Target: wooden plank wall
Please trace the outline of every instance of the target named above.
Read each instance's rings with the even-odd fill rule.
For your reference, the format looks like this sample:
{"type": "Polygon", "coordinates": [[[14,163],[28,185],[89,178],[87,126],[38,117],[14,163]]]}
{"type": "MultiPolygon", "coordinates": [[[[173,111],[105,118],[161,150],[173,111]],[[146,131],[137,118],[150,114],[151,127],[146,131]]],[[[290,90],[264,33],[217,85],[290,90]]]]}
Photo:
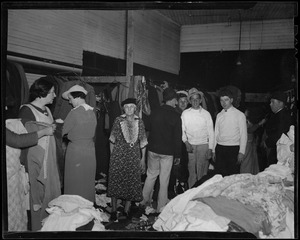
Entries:
{"type": "Polygon", "coordinates": [[[169,20],[167,21],[165,17],[154,10],[138,10],[134,12],[134,21],[133,25],[134,29],[134,60],[140,64],[164,71],[169,72],[175,74],[179,74],[180,64],[180,27],[169,20]]]}
{"type": "MultiPolygon", "coordinates": [[[[126,12],[123,10],[118,11],[90,10],[19,10],[8,10],[8,29],[7,50],[22,54],[54,60],[77,65],[82,65],[82,56],[83,50],[89,51],[108,56],[121,59],[126,59],[126,12]]],[[[180,58],[180,27],[171,22],[155,11],[150,10],[148,11],[134,11],[133,17],[134,39],[134,62],[150,67],[175,74],[179,74],[180,58]]]]}
{"type": "MultiPolygon", "coordinates": [[[[182,26],[181,31],[180,52],[198,52],[221,51],[235,51],[239,50],[239,44],[240,22],[233,22],[231,23],[206,24],[200,25],[196,25],[182,26]]],[[[252,50],[285,49],[289,49],[294,48],[294,23],[293,19],[284,19],[280,20],[258,21],[246,22],[242,22],[241,39],[241,50],[252,50]]]]}
{"type": "Polygon", "coordinates": [[[78,11],[48,10],[8,10],[8,29],[7,50],[27,55],[39,57],[75,64],[82,65],[82,55],[83,29],[82,25],[83,19],[83,11],[78,11]]]}

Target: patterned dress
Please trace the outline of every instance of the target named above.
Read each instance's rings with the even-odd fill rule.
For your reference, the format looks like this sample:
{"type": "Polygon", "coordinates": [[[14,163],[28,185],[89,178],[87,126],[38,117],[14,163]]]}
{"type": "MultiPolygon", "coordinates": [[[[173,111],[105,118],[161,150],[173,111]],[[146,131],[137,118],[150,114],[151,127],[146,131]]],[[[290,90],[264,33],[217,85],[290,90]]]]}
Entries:
{"type": "Polygon", "coordinates": [[[143,121],[135,115],[134,121],[131,123],[127,121],[125,115],[121,115],[115,119],[110,136],[110,142],[114,144],[113,152],[111,153],[108,180],[108,187],[107,196],[130,201],[135,201],[140,202],[143,198],[142,193],[141,170],[140,165],[141,157],[141,153],[140,149],[145,147],[148,143],[147,141],[145,129],[143,121]]]}

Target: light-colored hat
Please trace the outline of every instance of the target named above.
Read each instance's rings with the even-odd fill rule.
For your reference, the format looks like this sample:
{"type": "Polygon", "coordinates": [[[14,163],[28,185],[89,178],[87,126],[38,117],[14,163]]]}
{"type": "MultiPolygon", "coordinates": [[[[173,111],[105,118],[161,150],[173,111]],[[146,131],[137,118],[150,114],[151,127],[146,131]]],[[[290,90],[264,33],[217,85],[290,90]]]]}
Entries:
{"type": "Polygon", "coordinates": [[[188,97],[188,93],[186,91],[182,90],[176,92],[179,98],[184,97],[188,97]]]}
{"type": "Polygon", "coordinates": [[[201,100],[201,92],[199,91],[195,88],[191,88],[188,92],[188,99],[190,102],[190,99],[193,95],[198,94],[199,94],[201,100]]]}
{"type": "Polygon", "coordinates": [[[76,91],[82,92],[86,95],[87,94],[87,90],[83,87],[79,85],[75,85],[73,86],[68,90],[63,93],[62,94],[62,98],[67,99],[68,99],[68,97],[69,93],[74,92],[78,92],[76,91]]]}

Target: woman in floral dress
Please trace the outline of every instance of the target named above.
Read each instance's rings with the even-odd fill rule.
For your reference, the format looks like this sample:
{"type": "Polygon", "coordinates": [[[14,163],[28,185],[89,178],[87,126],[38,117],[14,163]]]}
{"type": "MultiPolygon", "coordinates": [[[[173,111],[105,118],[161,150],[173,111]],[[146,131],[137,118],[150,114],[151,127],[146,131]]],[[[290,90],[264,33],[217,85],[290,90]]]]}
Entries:
{"type": "Polygon", "coordinates": [[[107,196],[112,198],[111,199],[112,206],[111,219],[113,221],[117,220],[117,200],[121,199],[126,201],[124,209],[125,215],[130,219],[130,212],[131,201],[139,202],[143,199],[142,192],[141,174],[145,172],[146,163],[145,162],[145,155],[147,140],[144,124],[142,120],[134,114],[136,109],[136,99],[132,98],[128,98],[121,103],[125,113],[115,119],[110,136],[110,147],[111,153],[109,170],[107,196]]]}

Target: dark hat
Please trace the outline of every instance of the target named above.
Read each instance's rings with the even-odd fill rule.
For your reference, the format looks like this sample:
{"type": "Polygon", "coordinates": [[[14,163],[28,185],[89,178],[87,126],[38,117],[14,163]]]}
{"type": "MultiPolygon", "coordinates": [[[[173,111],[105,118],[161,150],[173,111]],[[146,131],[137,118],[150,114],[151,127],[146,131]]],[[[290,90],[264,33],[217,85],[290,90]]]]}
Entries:
{"type": "Polygon", "coordinates": [[[121,105],[122,107],[127,104],[135,104],[136,106],[136,99],[134,98],[129,98],[125,99],[125,100],[121,102],[121,105]]]}
{"type": "Polygon", "coordinates": [[[277,92],[273,92],[271,95],[271,99],[276,99],[284,103],[288,102],[287,101],[287,97],[285,93],[281,91],[275,91],[277,92]]]}
{"type": "Polygon", "coordinates": [[[177,99],[177,95],[175,91],[176,90],[174,90],[171,88],[166,88],[163,92],[163,101],[166,102],[171,100],[175,98],[176,99],[177,99]]]}

